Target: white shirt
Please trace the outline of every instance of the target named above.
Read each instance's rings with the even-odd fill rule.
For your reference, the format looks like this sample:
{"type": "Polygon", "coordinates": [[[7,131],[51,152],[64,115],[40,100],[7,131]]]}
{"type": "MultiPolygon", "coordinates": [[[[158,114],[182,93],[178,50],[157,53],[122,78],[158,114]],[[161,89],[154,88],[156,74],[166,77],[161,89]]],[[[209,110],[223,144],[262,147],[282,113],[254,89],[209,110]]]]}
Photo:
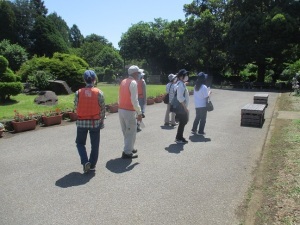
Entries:
{"type": "Polygon", "coordinates": [[[207,100],[208,94],[208,90],[207,86],[203,84],[197,92],[194,87],[194,100],[195,108],[206,107],[207,100]]]}
{"type": "Polygon", "coordinates": [[[166,92],[169,93],[169,103],[171,103],[172,99],[173,99],[175,94],[175,89],[174,91],[175,84],[173,82],[169,82],[166,86],[166,92]]]}
{"type": "Polygon", "coordinates": [[[177,98],[180,103],[185,102],[187,108],[188,108],[189,100],[189,93],[187,88],[183,81],[178,81],[175,86],[175,90],[177,91],[177,98]]]}

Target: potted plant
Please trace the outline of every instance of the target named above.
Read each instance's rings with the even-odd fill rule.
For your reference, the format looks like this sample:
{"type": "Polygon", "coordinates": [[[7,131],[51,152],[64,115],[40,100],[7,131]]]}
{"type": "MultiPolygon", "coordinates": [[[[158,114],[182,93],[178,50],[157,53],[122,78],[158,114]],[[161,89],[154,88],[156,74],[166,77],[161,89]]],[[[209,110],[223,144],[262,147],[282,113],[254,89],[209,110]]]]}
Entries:
{"type": "Polygon", "coordinates": [[[76,121],[78,117],[77,118],[77,113],[75,109],[74,109],[67,111],[67,113],[69,117],[70,121],[76,121]]]}
{"type": "Polygon", "coordinates": [[[155,103],[161,103],[163,101],[163,97],[160,95],[159,95],[155,97],[154,100],[155,103]]]}
{"type": "Polygon", "coordinates": [[[4,136],[3,135],[4,129],[5,129],[3,124],[1,122],[0,124],[0,137],[4,136]]]}
{"type": "Polygon", "coordinates": [[[113,103],[108,105],[108,110],[110,113],[114,113],[118,112],[118,103],[113,103]]]}
{"type": "Polygon", "coordinates": [[[150,105],[154,104],[154,97],[151,96],[147,98],[147,105],[150,105]]]}
{"type": "Polygon", "coordinates": [[[15,132],[20,132],[30,130],[32,130],[36,128],[36,123],[37,123],[35,118],[33,114],[24,115],[19,113],[17,110],[14,110],[15,115],[14,116],[14,120],[12,121],[11,122],[15,132]]]}
{"type": "Polygon", "coordinates": [[[57,124],[61,124],[62,118],[62,113],[60,109],[58,108],[56,108],[55,111],[50,111],[44,112],[44,114],[42,116],[42,120],[45,126],[55,125],[57,124]]]}

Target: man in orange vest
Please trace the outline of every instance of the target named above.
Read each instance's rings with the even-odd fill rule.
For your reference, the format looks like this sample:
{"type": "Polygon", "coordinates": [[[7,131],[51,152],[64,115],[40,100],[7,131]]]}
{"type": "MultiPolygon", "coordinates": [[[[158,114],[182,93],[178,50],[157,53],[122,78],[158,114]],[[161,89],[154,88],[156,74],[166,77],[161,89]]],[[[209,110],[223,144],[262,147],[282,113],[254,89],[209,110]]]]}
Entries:
{"type": "Polygon", "coordinates": [[[76,122],[77,128],[76,146],[80,157],[83,168],[84,173],[87,173],[91,170],[95,170],[98,158],[99,150],[100,136],[100,132],[101,124],[103,124],[103,120],[105,117],[105,101],[104,97],[103,92],[94,86],[96,79],[96,75],[94,71],[90,70],[86,70],[84,73],[84,80],[87,86],[78,90],[75,94],[75,100],[74,102],[77,113],[78,118],[76,122]],[[90,157],[88,158],[86,147],[86,142],[88,131],[90,138],[91,146],[90,157]]]}
{"type": "Polygon", "coordinates": [[[124,138],[124,146],[122,156],[122,158],[136,158],[138,157],[136,148],[134,150],[135,139],[136,141],[137,126],[137,122],[142,122],[142,113],[141,108],[138,101],[138,93],[137,82],[141,77],[141,73],[144,71],[137,66],[133,65],[128,70],[129,77],[124,79],[120,84],[119,93],[119,107],[118,112],[124,138]]]}
{"type": "MultiPolygon", "coordinates": [[[[138,101],[141,108],[142,114],[142,118],[145,118],[145,109],[147,101],[146,92],[146,83],[144,79],[144,72],[142,72],[141,75],[141,79],[137,81],[138,89],[138,101]]],[[[140,124],[138,121],[137,126],[137,130],[138,132],[141,131],[140,124]]]]}

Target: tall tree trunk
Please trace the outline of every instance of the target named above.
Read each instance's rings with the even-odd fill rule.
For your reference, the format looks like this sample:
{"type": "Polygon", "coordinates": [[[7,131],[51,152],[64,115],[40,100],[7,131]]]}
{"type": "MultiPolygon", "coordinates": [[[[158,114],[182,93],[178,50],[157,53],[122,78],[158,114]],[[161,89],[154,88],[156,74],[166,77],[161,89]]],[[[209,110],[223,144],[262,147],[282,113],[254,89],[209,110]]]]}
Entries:
{"type": "Polygon", "coordinates": [[[266,64],[264,63],[257,63],[258,69],[257,83],[258,82],[264,82],[266,69],[266,64]]]}

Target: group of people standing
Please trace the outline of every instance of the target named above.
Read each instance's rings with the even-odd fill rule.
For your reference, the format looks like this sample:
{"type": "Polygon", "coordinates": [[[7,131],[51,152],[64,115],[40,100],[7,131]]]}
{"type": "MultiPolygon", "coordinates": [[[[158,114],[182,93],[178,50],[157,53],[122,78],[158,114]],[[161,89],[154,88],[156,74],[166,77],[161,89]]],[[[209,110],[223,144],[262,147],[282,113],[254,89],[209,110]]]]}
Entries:
{"type": "MultiPolygon", "coordinates": [[[[176,126],[178,120],[178,127],[175,141],[178,143],[182,143],[184,144],[188,142],[183,136],[185,126],[189,120],[189,111],[188,107],[189,103],[189,92],[185,84],[188,82],[188,71],[182,68],[176,75],[172,74],[168,75],[169,82],[166,86],[166,91],[169,96],[169,102],[167,106],[164,122],[164,125],[176,126]],[[180,113],[175,113],[172,109],[172,105],[174,98],[177,98],[177,101],[181,104],[180,107],[182,109],[180,113]],[[171,121],[170,118],[170,113],[171,115],[171,121]]],[[[194,101],[196,113],[191,132],[197,135],[203,135],[205,134],[204,130],[206,122],[207,112],[206,106],[209,96],[211,92],[207,86],[206,87],[207,74],[201,72],[197,74],[197,78],[196,83],[194,87],[194,101]]]]}
{"type": "MultiPolygon", "coordinates": [[[[88,173],[91,170],[95,170],[98,158],[100,138],[100,131],[105,115],[105,101],[103,92],[94,86],[96,79],[96,75],[94,71],[90,70],[85,70],[83,77],[87,86],[76,91],[74,102],[78,118],[76,122],[77,130],[76,141],[76,145],[80,158],[84,173],[88,173]],[[90,157],[88,157],[86,149],[86,140],[89,132],[91,147],[90,157]]],[[[134,147],[137,133],[140,129],[139,125],[144,117],[146,102],[146,84],[143,78],[144,74],[144,70],[134,65],[128,68],[128,77],[124,79],[120,82],[119,93],[119,118],[124,140],[124,145],[122,154],[122,158],[127,159],[138,158],[137,150],[134,147]]],[[[188,122],[189,118],[189,112],[188,108],[189,102],[189,93],[185,83],[188,81],[188,71],[181,69],[176,75],[172,74],[168,75],[169,82],[166,87],[166,92],[169,93],[169,104],[167,104],[167,109],[165,117],[165,125],[178,126],[176,137],[176,143],[185,143],[189,142],[183,136],[185,126],[188,122]],[[173,98],[177,98],[183,109],[183,113],[178,114],[172,113],[172,102],[173,98]],[[171,112],[171,120],[169,118],[171,112]]],[[[205,84],[207,75],[201,72],[198,77],[194,90],[196,113],[196,117],[193,124],[192,133],[200,135],[204,135],[204,130],[206,119],[206,102],[210,93],[205,84]]]]}

